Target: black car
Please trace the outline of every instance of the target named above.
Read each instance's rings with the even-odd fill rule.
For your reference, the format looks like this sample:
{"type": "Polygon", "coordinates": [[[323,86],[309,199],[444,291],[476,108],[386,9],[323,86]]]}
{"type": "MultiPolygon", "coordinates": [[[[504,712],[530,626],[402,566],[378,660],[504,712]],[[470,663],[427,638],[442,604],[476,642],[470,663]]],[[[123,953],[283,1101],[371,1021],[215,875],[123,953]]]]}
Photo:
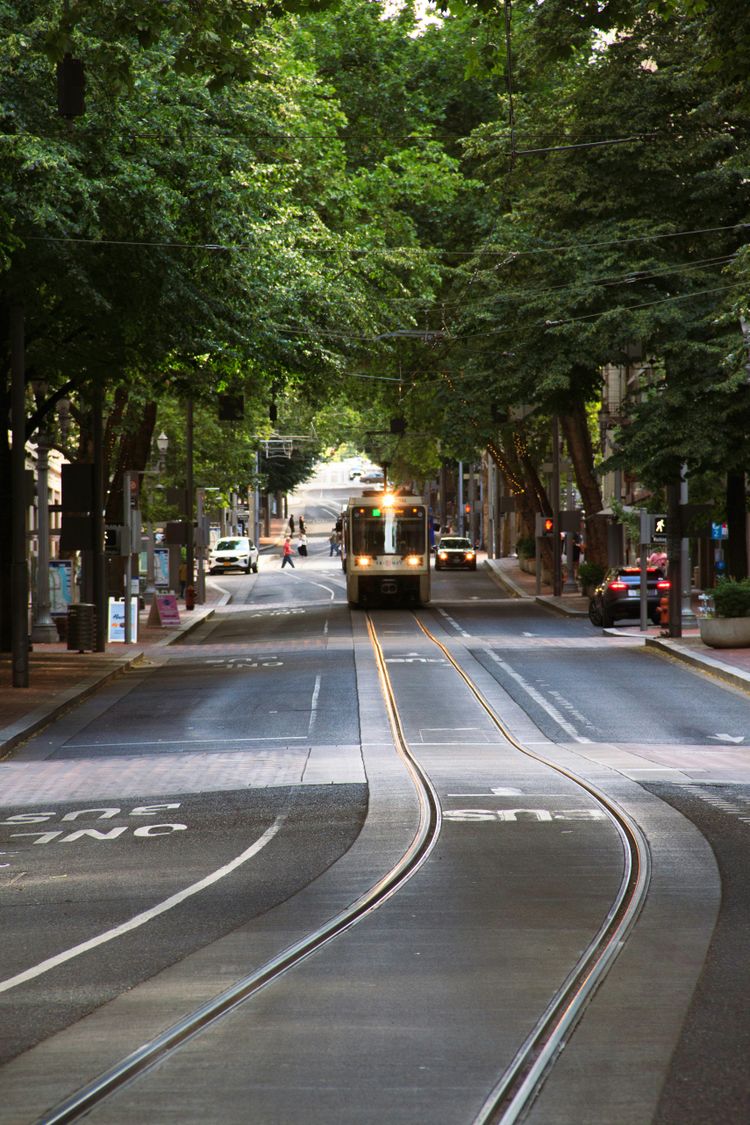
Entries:
{"type": "Polygon", "coordinates": [[[454,536],[441,538],[436,549],[435,570],[456,568],[477,570],[476,553],[469,538],[454,536]]]}
{"type": "MultiPolygon", "coordinates": [[[[624,618],[640,619],[640,584],[641,576],[640,567],[629,567],[621,566],[609,570],[602,582],[596,589],[590,600],[588,611],[590,620],[595,626],[611,627],[616,620],[624,618]]],[[[660,619],[658,607],[660,598],[669,595],[670,582],[665,577],[661,569],[649,567],[647,571],[647,597],[648,615],[654,623],[658,624],[660,619]]]]}

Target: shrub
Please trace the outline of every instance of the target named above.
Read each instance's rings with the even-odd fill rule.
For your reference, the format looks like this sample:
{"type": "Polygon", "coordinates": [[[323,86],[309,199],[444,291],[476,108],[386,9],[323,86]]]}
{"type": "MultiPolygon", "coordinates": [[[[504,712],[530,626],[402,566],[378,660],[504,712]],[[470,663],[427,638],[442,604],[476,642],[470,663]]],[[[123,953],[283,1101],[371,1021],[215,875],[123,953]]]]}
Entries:
{"type": "Polygon", "coordinates": [[[536,554],[536,544],[534,538],[530,536],[520,536],[516,543],[516,552],[518,556],[522,556],[528,558],[534,558],[536,554]]]}
{"type": "Polygon", "coordinates": [[[750,579],[737,580],[727,579],[720,582],[713,591],[714,612],[717,617],[729,618],[750,616],[750,579]]]}
{"type": "Polygon", "coordinates": [[[578,572],[578,579],[582,586],[587,587],[596,586],[601,583],[605,575],[606,571],[605,567],[597,563],[584,561],[579,565],[578,572]]]}

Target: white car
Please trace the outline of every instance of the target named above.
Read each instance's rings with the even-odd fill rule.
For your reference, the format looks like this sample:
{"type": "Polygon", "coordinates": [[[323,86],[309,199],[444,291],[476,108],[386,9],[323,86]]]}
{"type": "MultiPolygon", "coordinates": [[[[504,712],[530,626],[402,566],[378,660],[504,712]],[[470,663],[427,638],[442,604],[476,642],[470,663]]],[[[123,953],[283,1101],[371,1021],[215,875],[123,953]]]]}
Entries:
{"type": "Polygon", "coordinates": [[[247,573],[253,572],[257,574],[259,552],[254,543],[248,537],[227,537],[218,539],[209,551],[209,573],[220,573],[234,569],[239,569],[247,573]]]}

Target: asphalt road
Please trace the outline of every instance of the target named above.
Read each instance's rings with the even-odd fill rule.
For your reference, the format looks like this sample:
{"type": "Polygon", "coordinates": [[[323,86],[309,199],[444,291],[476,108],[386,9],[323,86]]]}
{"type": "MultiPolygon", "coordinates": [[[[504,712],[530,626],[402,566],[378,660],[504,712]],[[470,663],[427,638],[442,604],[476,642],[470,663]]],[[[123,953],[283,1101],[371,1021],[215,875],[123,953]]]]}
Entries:
{"type": "MultiPolygon", "coordinates": [[[[292,572],[273,554],[262,557],[259,575],[217,578],[233,600],[155,665],[134,670],[74,709],[18,752],[19,770],[0,810],[4,943],[1,986],[1,1125],[26,1121],[61,1093],[349,903],[383,873],[412,838],[419,817],[413,785],[394,751],[362,614],[348,610],[340,565],[321,534],[292,572]]],[[[444,820],[437,844],[420,871],[386,905],[91,1115],[109,1123],[152,1119],[287,1122],[469,1122],[604,918],[622,874],[622,840],[592,799],[568,779],[510,747],[409,612],[374,613],[407,740],[437,790],[444,820]]],[[[434,575],[432,606],[418,615],[446,644],[517,738],[606,790],[640,822],[654,852],[651,890],[638,924],[534,1104],[532,1125],[745,1124],[748,1108],[745,938],[748,922],[744,870],[750,819],[750,770],[745,765],[750,709],[747,696],[645,651],[637,637],[605,638],[585,620],[565,620],[529,602],[510,599],[481,571],[434,575]]]]}

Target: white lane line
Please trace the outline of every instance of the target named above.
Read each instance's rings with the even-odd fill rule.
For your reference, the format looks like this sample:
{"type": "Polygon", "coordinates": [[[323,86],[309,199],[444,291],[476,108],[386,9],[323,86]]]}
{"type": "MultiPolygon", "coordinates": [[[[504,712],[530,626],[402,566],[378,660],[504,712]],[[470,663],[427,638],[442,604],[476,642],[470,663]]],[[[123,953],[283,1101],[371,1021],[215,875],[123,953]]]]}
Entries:
{"type": "Polygon", "coordinates": [[[286,817],[286,813],[279,816],[257,841],[234,859],[197,882],[185,888],[147,910],[140,913],[123,923],[41,962],[34,966],[0,982],[0,993],[8,991],[17,986],[27,982],[86,952],[134,930],[145,924],[222,879],[262,850],[279,831],[286,817]]]}
{"type": "Polygon", "coordinates": [[[306,736],[287,736],[263,736],[238,738],[229,736],[219,739],[208,738],[204,739],[150,740],[141,741],[79,744],[65,743],[65,749],[90,750],[104,748],[150,746],[188,745],[192,744],[199,745],[213,744],[224,745],[265,741],[284,743],[296,740],[306,740],[306,736]]]}
{"type": "Polygon", "coordinates": [[[329,587],[310,579],[297,574],[296,569],[293,571],[294,577],[298,580],[312,584],[324,590],[329,594],[332,601],[335,600],[336,592],[329,587]]]}
{"type": "Polygon", "coordinates": [[[563,715],[536,689],[522,676],[508,665],[491,650],[489,655],[511,678],[515,680],[530,697],[543,708],[552,719],[575,741],[588,744],[592,741],[578,734],[575,727],[567,721],[563,715]]]}
{"type": "Polygon", "coordinates": [[[315,683],[312,695],[311,704],[311,712],[308,727],[308,738],[310,737],[316,720],[317,707],[321,684],[321,674],[317,673],[315,680],[315,683]]]}
{"type": "Polygon", "coordinates": [[[437,607],[440,614],[444,616],[447,621],[453,626],[460,635],[466,638],[470,638],[471,634],[463,630],[459,624],[455,621],[453,617],[448,614],[444,609],[437,607]]]}

